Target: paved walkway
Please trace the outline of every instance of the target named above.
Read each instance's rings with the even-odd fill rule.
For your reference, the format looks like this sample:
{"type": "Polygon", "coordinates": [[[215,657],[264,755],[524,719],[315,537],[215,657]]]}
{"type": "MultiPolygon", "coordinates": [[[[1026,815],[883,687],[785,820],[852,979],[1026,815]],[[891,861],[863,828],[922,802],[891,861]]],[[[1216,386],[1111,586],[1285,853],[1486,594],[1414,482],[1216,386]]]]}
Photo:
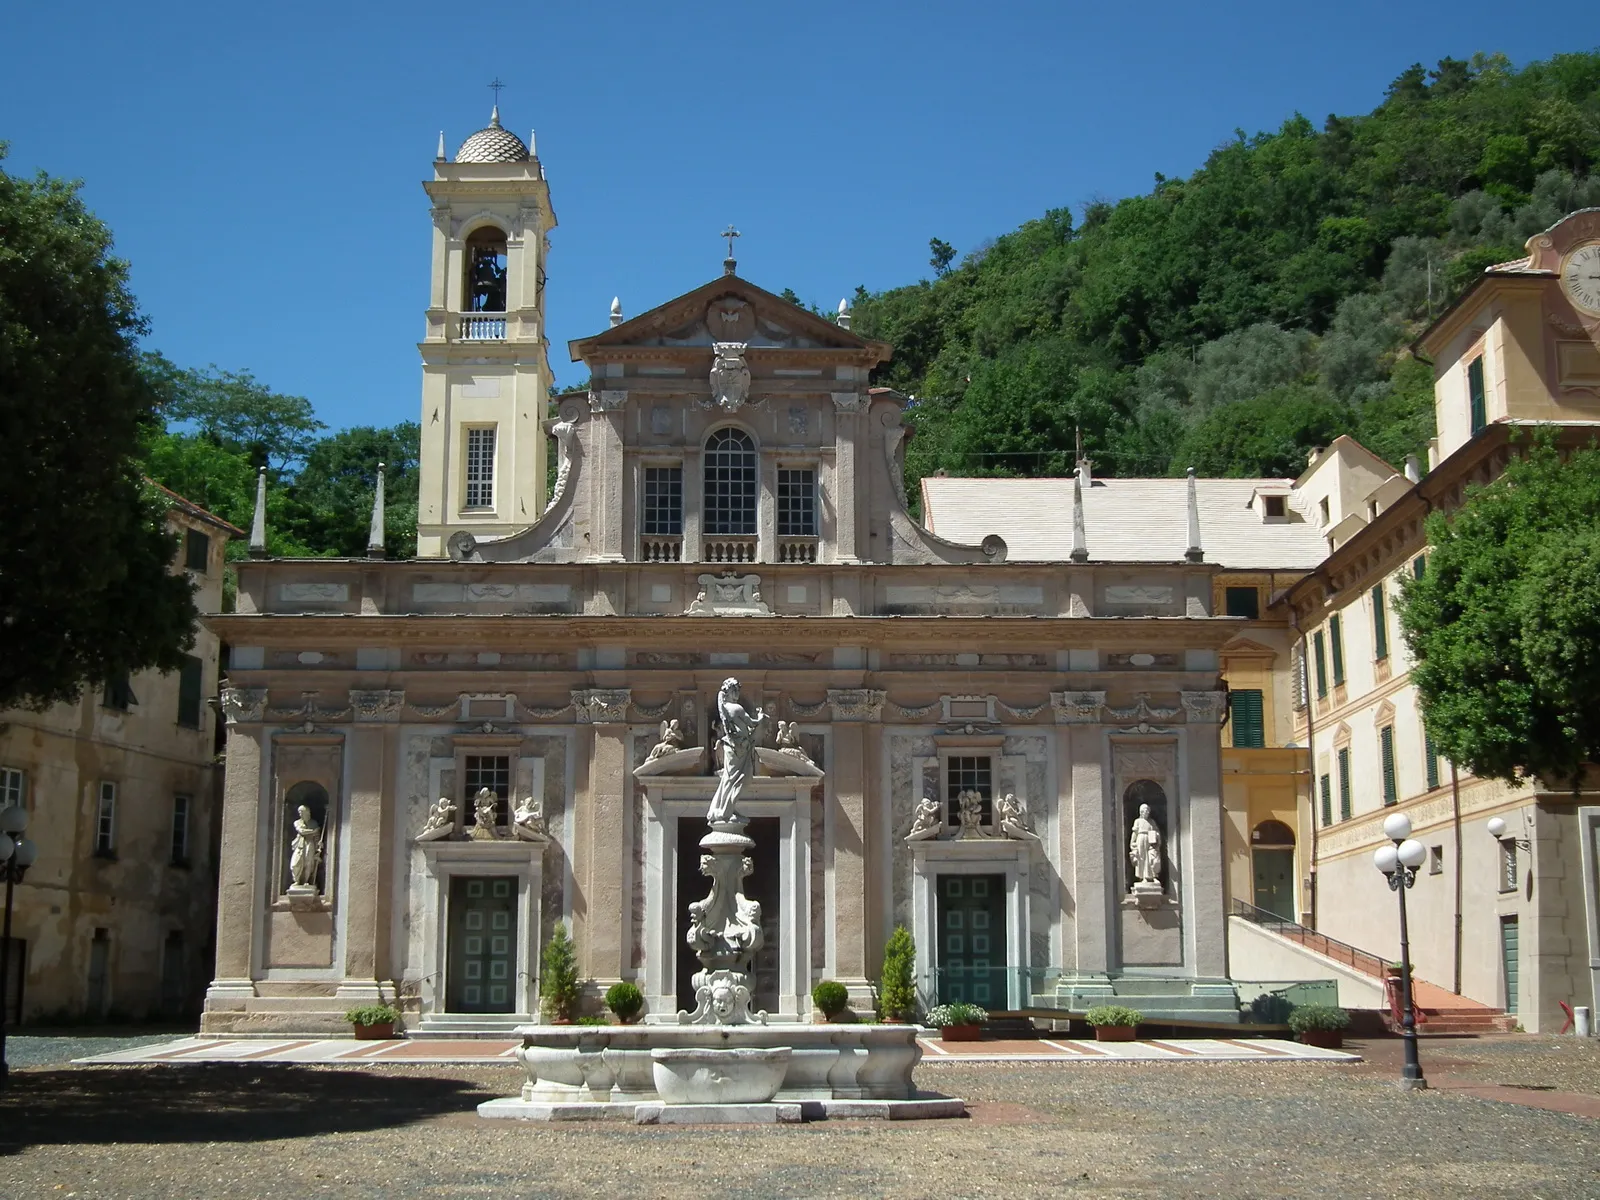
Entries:
{"type": "MultiPolygon", "coordinates": [[[[379,1064],[387,1062],[422,1063],[482,1063],[498,1059],[509,1060],[520,1041],[493,1039],[400,1039],[380,1041],[198,1037],[188,1037],[174,1041],[134,1047],[72,1060],[87,1065],[213,1062],[379,1064]]],[[[941,1062],[1246,1061],[1360,1061],[1360,1055],[1316,1048],[1278,1039],[1155,1039],[1121,1043],[1058,1039],[996,1040],[945,1043],[936,1038],[921,1038],[925,1064],[941,1062]]]]}

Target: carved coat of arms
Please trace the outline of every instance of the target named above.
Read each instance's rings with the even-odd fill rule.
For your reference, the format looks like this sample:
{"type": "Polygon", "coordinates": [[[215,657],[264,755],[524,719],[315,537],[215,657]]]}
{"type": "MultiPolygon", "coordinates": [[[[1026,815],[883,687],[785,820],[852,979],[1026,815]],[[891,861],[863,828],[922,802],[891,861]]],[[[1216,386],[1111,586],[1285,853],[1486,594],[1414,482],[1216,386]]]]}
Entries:
{"type": "Polygon", "coordinates": [[[751,375],[744,358],[746,344],[739,342],[716,342],[714,346],[716,356],[710,374],[712,401],[718,407],[729,412],[738,411],[748,400],[751,383],[751,375]]]}

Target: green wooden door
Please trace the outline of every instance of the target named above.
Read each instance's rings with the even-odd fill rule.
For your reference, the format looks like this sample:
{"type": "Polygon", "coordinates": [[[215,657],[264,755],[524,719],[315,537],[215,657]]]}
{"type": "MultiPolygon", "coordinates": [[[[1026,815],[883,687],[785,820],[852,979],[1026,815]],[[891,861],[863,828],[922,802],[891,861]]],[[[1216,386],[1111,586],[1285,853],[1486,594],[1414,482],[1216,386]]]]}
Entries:
{"type": "Polygon", "coordinates": [[[1288,921],[1296,920],[1294,887],[1295,869],[1293,849],[1272,849],[1254,848],[1252,852],[1254,875],[1254,906],[1288,921]]]}
{"type": "Polygon", "coordinates": [[[1519,925],[1517,916],[1510,916],[1501,918],[1503,970],[1506,992],[1505,1012],[1514,1014],[1518,1012],[1519,976],[1519,925]]]}
{"type": "Polygon", "coordinates": [[[988,1008],[1005,1009],[1008,1005],[1005,963],[1005,877],[1001,875],[940,875],[937,880],[938,962],[938,1000],[943,1003],[966,1001],[988,1008]]]}
{"type": "Polygon", "coordinates": [[[451,879],[446,1003],[449,1012],[510,1012],[514,1010],[516,961],[516,914],[517,880],[513,877],[456,877],[451,879]]]}

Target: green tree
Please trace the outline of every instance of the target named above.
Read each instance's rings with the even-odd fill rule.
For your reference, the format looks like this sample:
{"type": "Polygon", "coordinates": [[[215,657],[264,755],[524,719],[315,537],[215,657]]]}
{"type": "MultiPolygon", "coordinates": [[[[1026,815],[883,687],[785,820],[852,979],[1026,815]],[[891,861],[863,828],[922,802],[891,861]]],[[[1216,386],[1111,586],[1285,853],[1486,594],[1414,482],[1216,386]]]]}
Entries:
{"type": "Polygon", "coordinates": [[[544,1015],[552,1020],[570,1021],[576,1016],[582,998],[582,986],[578,973],[575,944],[568,934],[564,923],[557,922],[542,955],[539,988],[544,1015]]]}
{"type": "Polygon", "coordinates": [[[936,237],[930,239],[929,244],[931,256],[930,264],[938,275],[942,276],[948,272],[955,255],[955,249],[948,243],[936,237]]]}
{"type": "Polygon", "coordinates": [[[176,670],[192,640],[196,612],[188,579],[169,570],[177,545],[165,529],[162,498],[142,482],[135,458],[141,431],[154,425],[159,397],[140,370],[138,342],[146,327],[127,282],[127,264],[111,255],[112,234],[80,201],[77,185],[47,176],[21,179],[0,169],[0,445],[6,446],[10,465],[0,476],[0,618],[6,652],[0,655],[0,708],[75,699],[82,688],[143,668],[176,670]]]}
{"type": "Polygon", "coordinates": [[[915,946],[912,936],[905,926],[897,925],[886,943],[880,982],[879,1001],[880,1012],[884,1019],[892,1021],[909,1021],[915,1018],[917,1003],[914,981],[915,946]]]}
{"type": "Polygon", "coordinates": [[[280,471],[303,460],[324,424],[316,419],[309,399],[276,393],[248,372],[223,371],[213,365],[203,370],[178,368],[159,354],[149,354],[144,364],[146,374],[163,395],[163,415],[169,424],[187,426],[222,447],[245,455],[254,466],[266,465],[280,471]]]}
{"type": "Polygon", "coordinates": [[[1423,577],[1405,583],[1401,613],[1403,629],[1416,663],[1412,672],[1434,742],[1446,757],[1481,777],[1515,781],[1523,777],[1575,778],[1583,762],[1600,761],[1600,655],[1600,538],[1593,521],[1600,508],[1600,449],[1592,445],[1563,460],[1548,440],[1513,458],[1500,480],[1470,491],[1460,510],[1428,519],[1429,548],[1423,577]]]}
{"type": "Polygon", "coordinates": [[[312,443],[288,491],[291,501],[285,525],[297,541],[337,556],[360,557],[367,553],[377,468],[380,461],[385,467],[385,549],[390,557],[413,557],[416,545],[420,425],[411,421],[386,429],[359,427],[344,430],[312,443]]]}

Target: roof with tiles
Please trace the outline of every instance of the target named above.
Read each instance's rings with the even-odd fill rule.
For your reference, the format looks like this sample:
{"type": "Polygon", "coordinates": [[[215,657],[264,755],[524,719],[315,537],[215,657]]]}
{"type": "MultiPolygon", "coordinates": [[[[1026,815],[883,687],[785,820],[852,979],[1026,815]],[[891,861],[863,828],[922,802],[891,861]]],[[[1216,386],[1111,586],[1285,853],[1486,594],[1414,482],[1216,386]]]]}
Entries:
{"type": "Polygon", "coordinates": [[[530,156],[527,146],[517,135],[502,127],[497,105],[492,112],[490,124],[467,138],[458,149],[454,161],[458,163],[506,163],[527,161],[530,156]]]}
{"type": "MultiPolygon", "coordinates": [[[[922,480],[924,523],[934,534],[963,544],[976,544],[992,533],[1006,540],[1008,561],[1069,561],[1072,541],[1073,478],[1006,479],[929,476],[922,480]]],[[[1286,519],[1266,519],[1251,503],[1257,492],[1288,496],[1293,481],[1273,479],[1196,479],[1202,550],[1207,561],[1238,570],[1310,570],[1328,555],[1328,545],[1317,523],[1294,509],[1292,498],[1286,505],[1286,519]]],[[[1149,478],[1145,479],[1095,479],[1083,492],[1085,542],[1090,562],[1146,562],[1183,561],[1188,542],[1186,479],[1149,478]]]]}

